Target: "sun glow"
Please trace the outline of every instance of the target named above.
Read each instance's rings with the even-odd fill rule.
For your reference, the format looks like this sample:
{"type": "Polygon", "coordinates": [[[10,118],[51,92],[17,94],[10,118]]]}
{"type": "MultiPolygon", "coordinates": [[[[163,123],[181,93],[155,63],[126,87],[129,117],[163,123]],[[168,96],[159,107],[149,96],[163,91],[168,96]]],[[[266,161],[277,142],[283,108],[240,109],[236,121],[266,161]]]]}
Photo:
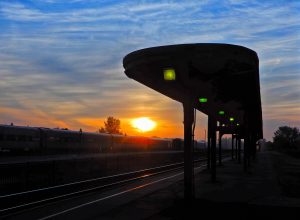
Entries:
{"type": "Polygon", "coordinates": [[[132,120],[131,125],[135,128],[139,130],[141,132],[145,132],[150,131],[154,129],[156,125],[156,123],[150,119],[146,117],[143,117],[139,118],[132,120]]]}

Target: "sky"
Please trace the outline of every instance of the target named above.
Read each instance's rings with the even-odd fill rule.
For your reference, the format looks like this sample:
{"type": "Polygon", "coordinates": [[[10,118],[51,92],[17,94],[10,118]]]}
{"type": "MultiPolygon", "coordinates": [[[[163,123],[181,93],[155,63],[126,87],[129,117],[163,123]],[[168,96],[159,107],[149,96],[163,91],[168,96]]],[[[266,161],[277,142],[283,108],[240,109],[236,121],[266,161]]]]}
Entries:
{"type": "MultiPolygon", "coordinates": [[[[182,105],[126,77],[122,64],[123,56],[135,50],[155,46],[188,43],[225,43],[242,45],[256,51],[260,61],[260,77],[264,133],[265,138],[271,141],[274,131],[280,126],[286,125],[300,127],[300,1],[286,0],[259,0],[255,1],[240,0],[208,1],[202,0],[178,1],[66,0],[18,0],[0,0],[0,124],[8,124],[36,126],[68,128],[74,130],[97,131],[109,115],[121,119],[121,130],[128,135],[156,136],[163,137],[183,137],[183,122],[182,105]],[[131,120],[138,117],[148,117],[157,122],[156,128],[150,132],[140,133],[130,125],[131,120]]],[[[207,116],[199,112],[197,116],[196,139],[204,139],[207,121],[207,116]]]]}

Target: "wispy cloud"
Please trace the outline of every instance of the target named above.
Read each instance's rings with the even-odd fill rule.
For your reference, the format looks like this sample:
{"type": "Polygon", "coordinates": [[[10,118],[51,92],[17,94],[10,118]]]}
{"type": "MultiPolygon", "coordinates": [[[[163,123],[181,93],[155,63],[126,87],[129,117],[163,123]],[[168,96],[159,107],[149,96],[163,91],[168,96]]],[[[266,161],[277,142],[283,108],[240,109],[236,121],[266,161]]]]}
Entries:
{"type": "Polygon", "coordinates": [[[149,114],[161,120],[165,117],[170,125],[181,126],[182,117],[180,105],[130,80],[123,74],[122,61],[123,56],[134,50],[146,47],[168,44],[206,42],[220,42],[244,45],[258,52],[260,63],[262,97],[265,131],[270,139],[270,130],[275,130],[279,121],[295,121],[299,111],[300,95],[300,16],[299,18],[300,5],[299,1],[246,1],[242,0],[214,1],[100,1],[91,0],[87,1],[76,0],[70,1],[57,0],[37,1],[0,1],[0,93],[1,109],[6,113],[1,119],[0,123],[8,123],[12,121],[25,122],[24,118],[29,118],[32,122],[52,126],[54,121],[76,129],[80,126],[86,126],[87,129],[94,130],[95,126],[88,125],[92,119],[99,120],[111,114],[128,120],[135,115],[149,114]],[[46,120],[47,114],[52,121],[46,120]]]}

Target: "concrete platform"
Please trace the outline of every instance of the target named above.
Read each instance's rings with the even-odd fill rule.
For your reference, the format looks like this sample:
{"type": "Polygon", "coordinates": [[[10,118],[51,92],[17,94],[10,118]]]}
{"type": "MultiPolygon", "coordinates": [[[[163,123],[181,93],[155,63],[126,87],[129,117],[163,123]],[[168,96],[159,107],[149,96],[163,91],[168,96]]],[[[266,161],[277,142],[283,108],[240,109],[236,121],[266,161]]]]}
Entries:
{"type": "Polygon", "coordinates": [[[251,219],[255,217],[283,217],[287,219],[287,217],[295,218],[298,214],[300,210],[300,199],[287,197],[283,195],[281,188],[279,184],[277,175],[273,167],[271,159],[273,153],[267,152],[262,152],[257,155],[256,160],[252,162],[250,172],[244,174],[242,165],[234,161],[225,162],[223,166],[217,167],[217,183],[211,183],[209,172],[205,171],[199,173],[195,176],[196,194],[195,200],[191,203],[184,201],[183,196],[183,180],[173,184],[167,188],[158,190],[148,195],[114,209],[110,212],[105,214],[102,219],[183,219],[217,217],[228,217],[231,219],[251,219]]]}

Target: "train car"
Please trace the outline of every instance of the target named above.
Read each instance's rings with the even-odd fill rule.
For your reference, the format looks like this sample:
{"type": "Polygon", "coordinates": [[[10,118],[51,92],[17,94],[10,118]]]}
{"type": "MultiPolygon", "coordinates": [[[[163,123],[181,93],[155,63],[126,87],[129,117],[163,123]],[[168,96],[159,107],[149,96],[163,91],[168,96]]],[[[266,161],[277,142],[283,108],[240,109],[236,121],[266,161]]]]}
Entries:
{"type": "Polygon", "coordinates": [[[42,144],[40,146],[41,150],[46,153],[54,153],[59,152],[63,153],[76,152],[81,151],[81,140],[82,136],[81,132],[75,131],[65,130],[59,129],[55,129],[39,128],[41,132],[40,131],[40,136],[42,144]]]}
{"type": "MultiPolygon", "coordinates": [[[[137,136],[130,136],[114,134],[98,133],[77,131],[73,131],[64,129],[53,129],[37,127],[12,126],[6,125],[0,125],[0,152],[19,152],[19,153],[31,151],[32,152],[39,152],[42,154],[58,154],[81,153],[94,153],[117,152],[129,152],[152,151],[181,151],[184,149],[183,144],[183,139],[177,138],[172,139],[164,138],[152,138],[137,136]]],[[[205,149],[205,144],[200,142],[194,141],[194,147],[195,151],[205,149]]]]}
{"type": "Polygon", "coordinates": [[[173,140],[172,139],[164,138],[149,138],[148,142],[149,147],[148,145],[149,150],[154,151],[166,151],[173,150],[172,148],[173,142],[172,144],[173,140]]]}
{"type": "Polygon", "coordinates": [[[147,138],[138,136],[131,136],[117,135],[113,135],[114,139],[114,147],[113,145],[114,152],[128,152],[145,151],[147,150],[149,146],[149,142],[147,138]]]}
{"type": "Polygon", "coordinates": [[[111,152],[113,149],[113,144],[114,146],[113,140],[114,138],[109,134],[102,133],[82,132],[82,138],[81,147],[82,151],[87,152],[94,152],[98,153],[111,152]]]}
{"type": "Polygon", "coordinates": [[[167,150],[171,150],[172,143],[172,139],[156,138],[151,138],[139,136],[132,136],[116,135],[112,135],[113,139],[113,147],[112,147],[114,152],[127,152],[146,151],[167,150]]]}
{"type": "MultiPolygon", "coordinates": [[[[173,150],[179,150],[183,151],[184,149],[184,140],[180,138],[177,138],[173,139],[173,150]]],[[[198,141],[194,140],[194,151],[201,151],[201,152],[206,150],[206,142],[204,141],[200,141],[202,140],[198,141]]]]}
{"type": "Polygon", "coordinates": [[[183,150],[184,146],[183,143],[183,139],[178,138],[174,138],[172,142],[172,149],[175,150],[183,150]]]}
{"type": "Polygon", "coordinates": [[[102,133],[85,132],[56,129],[43,129],[42,133],[44,137],[42,138],[45,140],[43,144],[43,148],[48,152],[59,153],[93,153],[112,152],[114,144],[114,139],[113,135],[102,133]]]}
{"type": "Polygon", "coordinates": [[[1,125],[0,126],[0,152],[20,152],[38,151],[40,146],[40,132],[38,128],[28,127],[23,126],[1,125]]]}

